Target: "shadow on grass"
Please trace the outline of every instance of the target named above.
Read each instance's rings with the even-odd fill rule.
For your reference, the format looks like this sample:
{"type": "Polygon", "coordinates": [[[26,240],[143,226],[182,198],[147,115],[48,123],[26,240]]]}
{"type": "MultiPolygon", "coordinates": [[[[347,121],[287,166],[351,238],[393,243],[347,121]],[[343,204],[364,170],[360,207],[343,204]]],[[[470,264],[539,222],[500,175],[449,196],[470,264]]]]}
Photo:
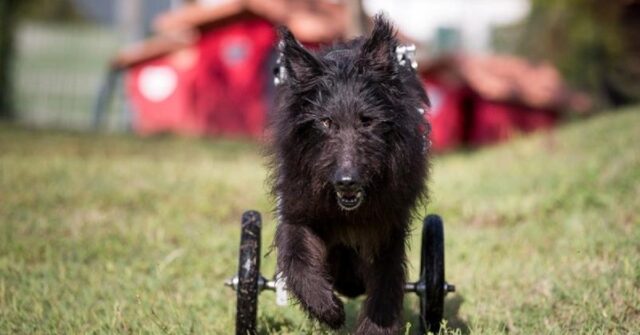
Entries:
{"type": "Polygon", "coordinates": [[[345,305],[346,320],[344,330],[339,334],[348,334],[348,330],[355,330],[357,323],[361,307],[364,297],[361,297],[356,299],[350,299],[346,300],[345,305]]]}
{"type": "MultiPolygon", "coordinates": [[[[470,333],[470,329],[468,323],[460,317],[459,312],[465,298],[458,294],[455,295],[451,296],[445,300],[443,317],[446,322],[446,332],[441,331],[442,334],[448,334],[453,333],[466,335],[470,333]]],[[[423,335],[420,331],[420,320],[419,307],[410,303],[408,305],[405,300],[404,312],[405,318],[405,322],[410,324],[411,330],[405,334],[418,335],[423,335]]],[[[418,303],[417,298],[415,303],[418,303]]]]}
{"type": "Polygon", "coordinates": [[[459,294],[455,294],[449,298],[445,299],[445,304],[444,317],[447,322],[447,328],[453,330],[459,330],[461,334],[470,334],[470,328],[468,322],[462,319],[459,314],[462,305],[464,301],[464,297],[459,294]]]}
{"type": "MultiPolygon", "coordinates": [[[[460,317],[460,309],[464,301],[464,297],[459,294],[454,294],[445,300],[444,317],[447,323],[447,330],[459,333],[465,335],[470,333],[469,323],[460,317]]],[[[364,298],[358,298],[345,301],[346,321],[345,326],[339,334],[348,334],[355,329],[360,311],[362,302],[364,298]]],[[[411,323],[411,328],[409,334],[416,335],[420,334],[419,323],[420,317],[418,308],[412,302],[405,298],[404,311],[405,323],[411,323]]]]}
{"type": "Polygon", "coordinates": [[[259,318],[257,327],[258,329],[257,335],[264,335],[277,334],[281,333],[285,330],[290,331],[297,328],[299,325],[294,324],[294,322],[288,318],[276,317],[269,315],[263,315],[259,318]]]}
{"type": "MultiPolygon", "coordinates": [[[[465,335],[470,333],[470,328],[468,322],[461,318],[459,314],[461,306],[464,302],[463,296],[459,294],[455,294],[445,300],[444,318],[447,323],[447,330],[465,335]]],[[[263,322],[259,327],[258,334],[263,335],[280,333],[284,330],[290,331],[295,329],[299,329],[300,326],[290,319],[281,317],[275,317],[267,315],[262,315],[259,322],[263,322]]],[[[356,299],[349,299],[344,302],[346,317],[345,325],[337,334],[343,335],[350,334],[355,330],[363,299],[365,298],[361,297],[356,299]]],[[[419,309],[406,299],[404,309],[405,322],[411,324],[411,330],[406,334],[421,335],[419,331],[419,309]]],[[[317,326],[307,330],[309,334],[321,332],[321,333],[334,334],[327,328],[321,326],[317,326]]],[[[299,308],[298,306],[292,305],[286,308],[299,308]]]]}

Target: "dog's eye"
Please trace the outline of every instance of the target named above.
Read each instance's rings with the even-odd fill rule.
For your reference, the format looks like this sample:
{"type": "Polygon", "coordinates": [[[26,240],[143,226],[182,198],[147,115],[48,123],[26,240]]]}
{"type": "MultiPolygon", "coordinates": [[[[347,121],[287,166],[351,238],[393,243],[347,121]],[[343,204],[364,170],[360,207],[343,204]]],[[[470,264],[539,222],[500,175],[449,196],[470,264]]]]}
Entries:
{"type": "Polygon", "coordinates": [[[372,124],[373,120],[373,118],[372,117],[364,116],[360,116],[360,121],[363,126],[368,127],[372,124]]]}
{"type": "Polygon", "coordinates": [[[332,125],[332,123],[331,119],[327,118],[323,118],[325,119],[321,119],[320,121],[324,129],[330,129],[332,125]]]}

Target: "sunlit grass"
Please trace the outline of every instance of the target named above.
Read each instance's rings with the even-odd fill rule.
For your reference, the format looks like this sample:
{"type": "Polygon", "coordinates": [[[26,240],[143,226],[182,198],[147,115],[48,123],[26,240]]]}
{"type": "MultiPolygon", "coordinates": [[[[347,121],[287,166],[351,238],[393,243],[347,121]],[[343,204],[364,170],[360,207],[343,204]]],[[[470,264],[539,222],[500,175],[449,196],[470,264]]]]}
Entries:
{"type": "MultiPolygon", "coordinates": [[[[235,315],[234,293],[221,285],[236,269],[240,214],[247,208],[259,209],[264,214],[263,253],[268,249],[275,225],[265,182],[266,172],[258,144],[241,141],[213,141],[167,137],[141,139],[133,137],[33,131],[0,125],[0,334],[51,334],[105,333],[196,334],[232,334],[235,315]]],[[[638,333],[640,329],[640,208],[640,112],[638,108],[577,122],[555,132],[540,134],[487,150],[445,155],[434,160],[429,211],[442,214],[446,222],[447,278],[459,288],[447,301],[448,333],[638,333]]],[[[266,334],[320,333],[323,329],[307,320],[296,307],[275,308],[273,293],[262,293],[258,315],[261,331],[266,334]]],[[[411,279],[416,277],[420,242],[414,237],[411,250],[411,279]]],[[[416,299],[407,297],[406,318],[415,330],[416,299]]],[[[265,276],[273,274],[274,254],[263,259],[265,276]]],[[[351,327],[359,307],[357,301],[347,304],[351,327]]]]}

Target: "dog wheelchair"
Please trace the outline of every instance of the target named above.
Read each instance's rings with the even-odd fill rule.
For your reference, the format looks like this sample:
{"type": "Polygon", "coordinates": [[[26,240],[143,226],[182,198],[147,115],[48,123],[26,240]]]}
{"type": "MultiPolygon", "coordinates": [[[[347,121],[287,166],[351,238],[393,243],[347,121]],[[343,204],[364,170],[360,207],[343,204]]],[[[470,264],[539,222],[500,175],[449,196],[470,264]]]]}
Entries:
{"type": "MultiPolygon", "coordinates": [[[[285,306],[288,302],[285,280],[278,274],[271,280],[266,279],[260,272],[261,236],[261,217],[258,211],[246,211],[242,217],[242,227],[238,267],[238,273],[224,284],[235,290],[237,295],[236,326],[236,335],[256,334],[256,329],[258,298],[259,293],[265,290],[276,291],[276,305],[285,306]]],[[[429,331],[437,334],[440,328],[440,323],[443,317],[445,294],[455,291],[455,286],[445,281],[444,253],[444,233],[442,219],[437,215],[428,215],[423,222],[421,248],[420,275],[418,281],[405,283],[404,292],[416,293],[419,297],[420,329],[421,335],[429,331]]],[[[397,61],[400,66],[410,66],[414,71],[417,67],[415,56],[416,49],[414,45],[399,45],[395,51],[397,61]]],[[[274,83],[277,87],[287,80],[287,73],[282,60],[283,56],[280,52],[274,72],[274,83]]],[[[424,109],[417,109],[420,114],[424,113],[424,109]]],[[[277,49],[282,50],[282,42],[277,49]]]]}
{"type": "MultiPolygon", "coordinates": [[[[236,322],[236,335],[256,334],[256,326],[258,299],[259,293],[265,290],[276,291],[276,305],[287,305],[287,293],[284,279],[277,274],[272,281],[267,279],[260,274],[261,236],[261,214],[256,211],[246,211],[242,217],[242,227],[237,275],[224,283],[236,291],[237,299],[236,322]]],[[[443,315],[445,294],[455,291],[455,286],[445,281],[444,253],[444,233],[442,219],[437,215],[427,215],[423,222],[421,248],[420,275],[418,281],[405,283],[405,292],[415,293],[419,296],[420,316],[420,331],[423,335],[428,331],[438,334],[443,315]]]]}

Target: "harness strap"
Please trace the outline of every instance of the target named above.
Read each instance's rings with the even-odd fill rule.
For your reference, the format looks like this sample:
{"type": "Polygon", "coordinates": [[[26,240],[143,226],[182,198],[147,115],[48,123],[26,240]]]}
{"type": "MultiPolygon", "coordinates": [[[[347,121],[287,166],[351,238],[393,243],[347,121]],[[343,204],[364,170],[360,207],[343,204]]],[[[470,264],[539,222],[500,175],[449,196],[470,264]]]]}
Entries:
{"type": "MultiPolygon", "coordinates": [[[[413,70],[417,70],[418,64],[415,58],[416,47],[413,43],[408,45],[403,45],[397,46],[395,52],[397,61],[399,65],[404,66],[410,65],[413,70]]],[[[276,87],[282,84],[287,80],[287,76],[286,69],[284,65],[284,56],[282,50],[284,46],[283,42],[281,40],[277,48],[279,51],[278,57],[276,61],[276,66],[273,71],[274,77],[274,83],[276,87]]]]}

